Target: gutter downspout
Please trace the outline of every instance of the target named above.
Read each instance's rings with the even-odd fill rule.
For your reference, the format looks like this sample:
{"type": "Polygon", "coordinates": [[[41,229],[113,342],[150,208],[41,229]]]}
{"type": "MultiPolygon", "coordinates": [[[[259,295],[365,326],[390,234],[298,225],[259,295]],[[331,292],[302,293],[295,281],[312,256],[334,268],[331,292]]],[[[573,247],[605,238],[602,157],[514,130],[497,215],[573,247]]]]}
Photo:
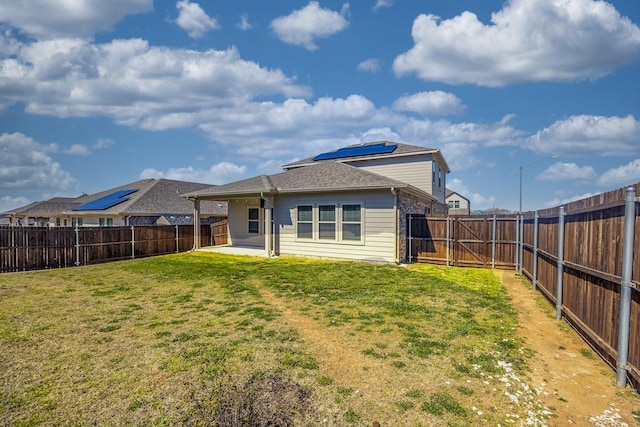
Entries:
{"type": "Polygon", "coordinates": [[[400,232],[400,216],[398,206],[398,201],[399,197],[398,193],[394,187],[391,187],[391,193],[394,197],[394,207],[396,227],[395,234],[394,232],[395,262],[396,264],[400,264],[399,255],[398,237],[400,232]]]}

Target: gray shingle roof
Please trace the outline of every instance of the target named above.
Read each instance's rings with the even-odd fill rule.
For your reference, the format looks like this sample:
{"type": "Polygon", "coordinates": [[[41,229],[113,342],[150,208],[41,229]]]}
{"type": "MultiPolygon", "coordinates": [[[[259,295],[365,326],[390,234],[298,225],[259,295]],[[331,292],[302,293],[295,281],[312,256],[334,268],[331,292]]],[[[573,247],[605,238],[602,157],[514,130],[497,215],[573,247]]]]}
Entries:
{"type": "MultiPolygon", "coordinates": [[[[328,160],[313,163],[308,166],[293,169],[270,176],[263,175],[186,194],[185,197],[204,199],[216,198],[230,198],[241,197],[245,195],[266,195],[282,193],[303,193],[325,191],[343,191],[366,190],[398,188],[406,188],[422,194],[423,192],[406,183],[389,178],[344,163],[328,160]]],[[[424,193],[427,198],[433,197],[424,193]]]]}
{"type": "MultiPolygon", "coordinates": [[[[449,173],[449,168],[441,154],[439,149],[432,148],[389,141],[378,141],[351,145],[344,148],[349,148],[359,146],[364,146],[384,143],[386,145],[397,145],[397,148],[393,152],[388,154],[342,157],[336,160],[341,162],[358,161],[374,158],[387,157],[393,157],[411,155],[416,155],[421,153],[428,154],[433,154],[439,157],[439,159],[444,167],[445,172],[449,173]]],[[[316,163],[314,156],[281,166],[285,169],[291,169],[316,163]]]]}
{"type": "MultiPolygon", "coordinates": [[[[185,193],[212,187],[208,184],[164,179],[145,179],[110,189],[90,195],[83,195],[76,198],[68,198],[58,197],[45,201],[33,203],[24,207],[13,210],[7,213],[23,215],[27,214],[48,216],[52,214],[59,214],[66,213],[80,216],[87,214],[103,213],[120,215],[145,216],[172,214],[181,214],[192,215],[194,207],[193,203],[180,195],[185,193]],[[82,204],[104,197],[117,191],[126,189],[133,189],[138,190],[127,196],[129,200],[104,210],[92,210],[73,211],[74,208],[82,204]]],[[[210,215],[227,216],[227,202],[208,201],[201,204],[201,214],[210,215]]]]}

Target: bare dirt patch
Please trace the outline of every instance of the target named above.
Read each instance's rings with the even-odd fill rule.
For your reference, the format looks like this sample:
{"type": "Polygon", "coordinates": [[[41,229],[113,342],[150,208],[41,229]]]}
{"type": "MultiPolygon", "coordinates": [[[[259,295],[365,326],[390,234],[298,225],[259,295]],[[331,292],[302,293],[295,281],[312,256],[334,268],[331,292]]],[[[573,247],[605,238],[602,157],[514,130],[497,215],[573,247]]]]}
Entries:
{"type": "Polygon", "coordinates": [[[539,396],[546,406],[552,409],[555,416],[549,420],[549,425],[622,426],[636,426],[640,424],[632,412],[640,413],[640,397],[629,388],[615,387],[615,374],[603,360],[596,356],[592,358],[586,357],[582,352],[591,351],[582,339],[564,323],[555,320],[555,311],[550,305],[547,309],[536,301],[537,293],[524,285],[514,271],[496,271],[507,291],[518,314],[519,324],[519,334],[525,341],[525,347],[533,351],[534,355],[530,360],[530,385],[540,392],[539,396]]]}

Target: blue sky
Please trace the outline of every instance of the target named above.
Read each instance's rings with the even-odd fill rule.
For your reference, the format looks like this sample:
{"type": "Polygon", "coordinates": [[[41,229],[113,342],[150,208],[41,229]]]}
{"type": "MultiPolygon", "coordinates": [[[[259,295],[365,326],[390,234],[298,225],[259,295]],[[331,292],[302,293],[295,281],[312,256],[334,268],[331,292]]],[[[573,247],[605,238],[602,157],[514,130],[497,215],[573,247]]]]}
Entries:
{"type": "Polygon", "coordinates": [[[355,143],[388,140],[441,149],[450,167],[448,187],[471,199],[473,209],[518,209],[520,169],[523,165],[523,210],[542,209],[640,181],[640,3],[636,0],[597,1],[591,0],[433,0],[284,1],[98,0],[0,0],[0,212],[52,197],[90,194],[144,178],[165,178],[220,184],[257,175],[281,172],[281,164],[355,143]]]}

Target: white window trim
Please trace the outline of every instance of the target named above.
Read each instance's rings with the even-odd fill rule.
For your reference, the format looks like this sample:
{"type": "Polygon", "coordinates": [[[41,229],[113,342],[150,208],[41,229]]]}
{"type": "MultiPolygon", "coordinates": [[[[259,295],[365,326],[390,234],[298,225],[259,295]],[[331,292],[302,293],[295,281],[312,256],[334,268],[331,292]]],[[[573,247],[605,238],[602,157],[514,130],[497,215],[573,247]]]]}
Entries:
{"type": "MultiPolygon", "coordinates": [[[[366,226],[365,220],[366,214],[366,204],[362,201],[347,201],[343,202],[323,201],[324,202],[304,203],[297,204],[293,213],[294,221],[293,221],[295,237],[295,241],[300,242],[311,242],[319,244],[333,244],[344,245],[361,246],[365,244],[366,226]],[[342,209],[344,205],[360,205],[360,240],[343,240],[343,211],[342,209]],[[336,218],[335,222],[336,232],[336,239],[320,239],[319,234],[319,206],[323,206],[332,205],[336,206],[336,218]],[[310,238],[298,237],[298,208],[302,206],[312,206],[312,237],[310,238]]],[[[303,223],[309,223],[309,221],[303,221],[303,223]]]]}
{"type": "Polygon", "coordinates": [[[252,236],[261,235],[263,226],[262,225],[262,208],[261,210],[259,206],[248,206],[246,211],[247,213],[246,231],[248,236],[252,236]],[[257,222],[258,224],[258,231],[259,232],[255,233],[249,231],[249,223],[252,222],[257,222]],[[250,219],[249,212],[252,209],[256,209],[258,212],[258,218],[256,219],[250,219]]]}

